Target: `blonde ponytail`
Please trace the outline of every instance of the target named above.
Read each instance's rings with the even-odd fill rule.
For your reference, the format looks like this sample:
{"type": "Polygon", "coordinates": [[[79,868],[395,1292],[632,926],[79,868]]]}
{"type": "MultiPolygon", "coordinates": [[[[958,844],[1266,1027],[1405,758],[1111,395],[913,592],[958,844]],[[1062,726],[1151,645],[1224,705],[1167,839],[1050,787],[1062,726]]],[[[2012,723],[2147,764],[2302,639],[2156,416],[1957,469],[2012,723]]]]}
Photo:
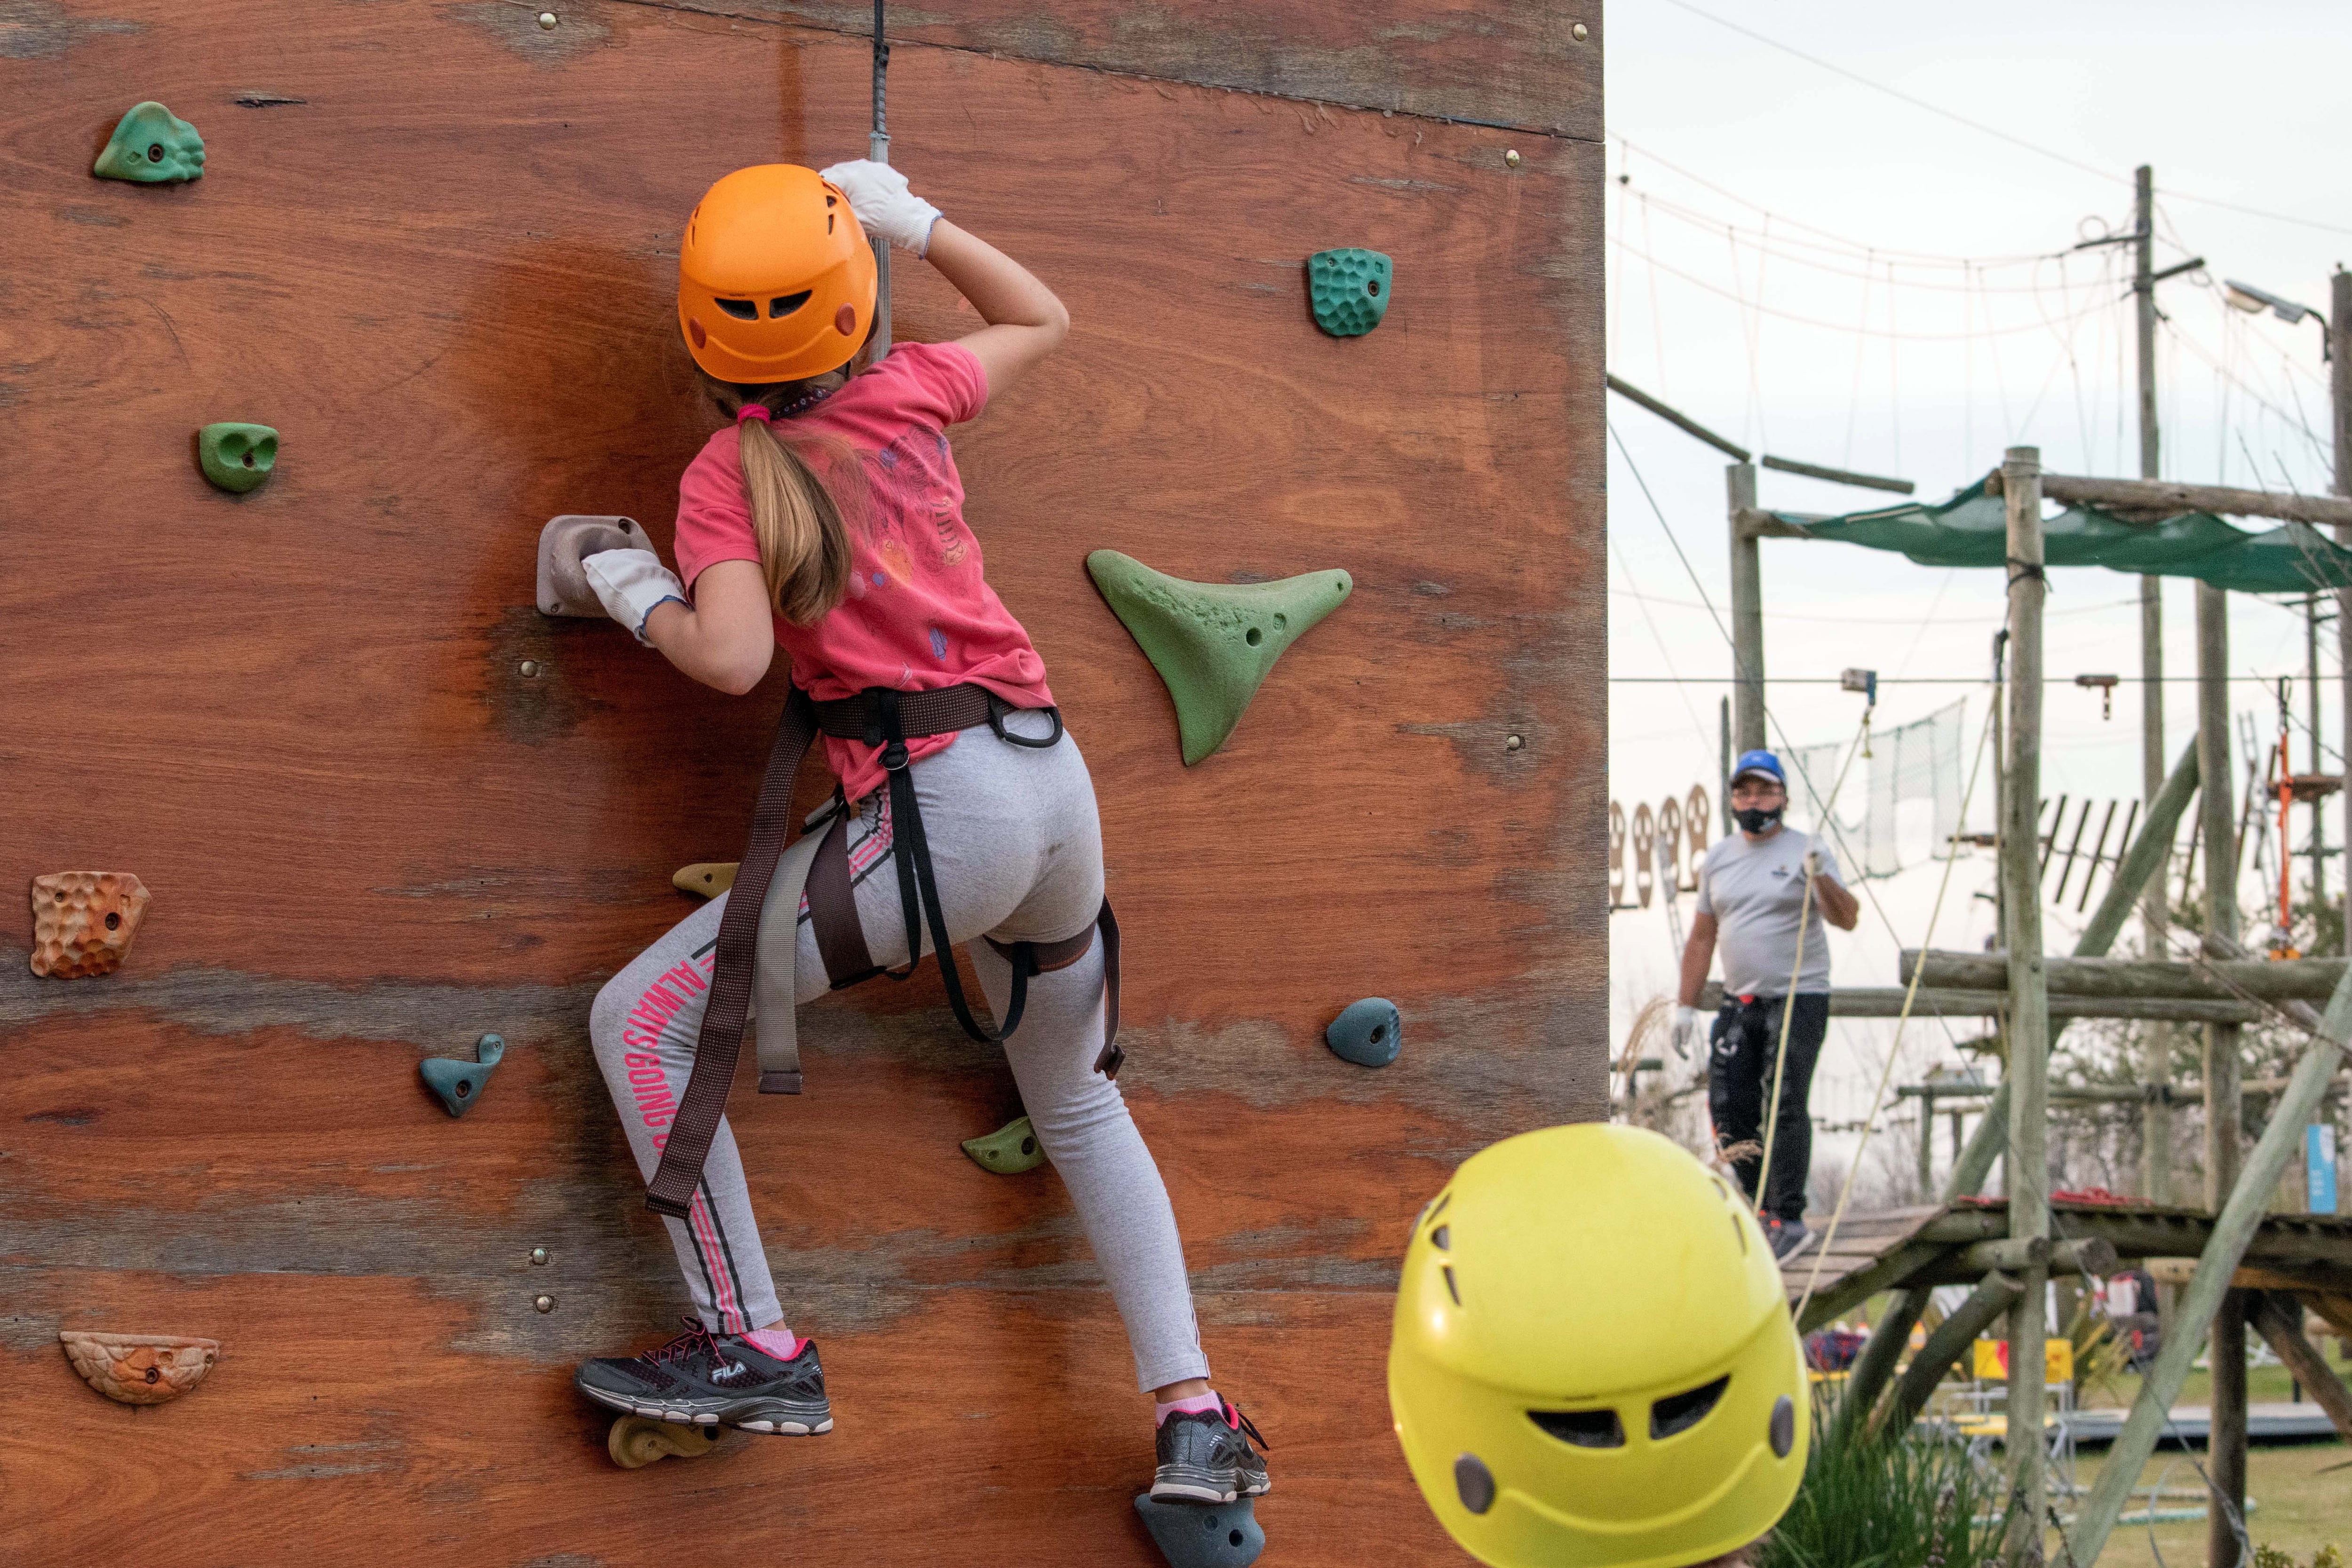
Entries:
{"type": "MultiPolygon", "coordinates": [[[[848,517],[831,486],[796,444],[780,440],[762,418],[740,421],[740,455],[767,590],[777,614],[793,625],[811,626],[845,599],[853,560],[848,517]]],[[[828,466],[839,468],[838,455],[828,453],[828,466]]]]}

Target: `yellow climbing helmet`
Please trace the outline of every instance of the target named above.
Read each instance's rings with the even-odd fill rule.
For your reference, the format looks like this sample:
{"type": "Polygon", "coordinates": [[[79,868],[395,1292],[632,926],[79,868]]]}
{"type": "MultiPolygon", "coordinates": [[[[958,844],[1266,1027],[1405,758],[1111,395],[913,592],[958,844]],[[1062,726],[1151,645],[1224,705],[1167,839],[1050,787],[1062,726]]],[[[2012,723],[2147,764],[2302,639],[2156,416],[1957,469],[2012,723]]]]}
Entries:
{"type": "Polygon", "coordinates": [[[1731,1186],[1664,1136],[1627,1126],[1591,1124],[1550,1128],[1507,1139],[1471,1156],[1416,1220],[1403,1266],[1388,1366],[1391,1410],[1408,1463],[1427,1502],[1459,1544],[1493,1568],[1685,1568],[1743,1547],[1767,1532],[1790,1505],[1804,1469],[1810,1428],[1804,1362],[1775,1263],[1757,1222],[1731,1186]]]}
{"type": "Polygon", "coordinates": [[[877,304],[877,270],[871,251],[845,195],[812,169],[790,164],[763,164],[735,171],[709,188],[688,218],[679,251],[679,326],[697,365],[722,382],[761,384],[808,379],[846,364],[864,343],[877,304]]]}

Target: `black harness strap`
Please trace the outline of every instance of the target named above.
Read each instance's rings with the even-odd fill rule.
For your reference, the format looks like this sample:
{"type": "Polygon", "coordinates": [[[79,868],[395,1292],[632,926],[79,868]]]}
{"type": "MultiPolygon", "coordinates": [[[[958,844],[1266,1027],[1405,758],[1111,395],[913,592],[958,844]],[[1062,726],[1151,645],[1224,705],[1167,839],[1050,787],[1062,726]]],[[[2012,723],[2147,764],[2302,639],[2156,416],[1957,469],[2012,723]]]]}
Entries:
{"type": "Polygon", "coordinates": [[[837,813],[810,870],[808,894],[820,955],[834,989],[886,973],[903,980],[919,967],[923,913],[926,909],[948,998],[961,1026],[977,1041],[998,1044],[1014,1033],[1024,1009],[1028,977],[1077,961],[1099,929],[1105,942],[1107,1030],[1095,1069],[1114,1078],[1125,1054],[1116,1044],[1119,1000],[1118,932],[1107,899],[1090,930],[1059,944],[1009,944],[1013,986],[1003,1025],[992,1032],[977,1022],[963,992],[938,894],[929,849],[912,781],[907,739],[958,732],[984,723],[1005,743],[1043,750],[1059,743],[1065,732],[1055,709],[1051,736],[1034,739],[1007,731],[1003,721],[1013,706],[979,685],[964,685],[913,694],[876,686],[853,698],[817,704],[796,685],[788,699],[754,808],[752,831],[722,916],[709,998],[696,1047],[696,1061],[647,1194],[648,1207],[678,1218],[688,1216],[739,1064],[756,961],[759,925],[778,862],[791,835],[791,797],[794,777],[816,734],[859,739],[881,749],[897,839],[894,846],[910,960],[906,971],[890,972],[873,963],[857,920],[846,852],[847,811],[837,813]]]}

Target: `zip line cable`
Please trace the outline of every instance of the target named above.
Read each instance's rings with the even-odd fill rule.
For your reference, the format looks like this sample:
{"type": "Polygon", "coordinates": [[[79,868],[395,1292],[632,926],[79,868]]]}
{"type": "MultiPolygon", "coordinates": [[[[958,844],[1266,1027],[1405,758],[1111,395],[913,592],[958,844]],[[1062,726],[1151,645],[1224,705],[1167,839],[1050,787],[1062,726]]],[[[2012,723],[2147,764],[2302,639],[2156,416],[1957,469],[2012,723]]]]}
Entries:
{"type": "MultiPolygon", "coordinates": [[[[2129,184],[2127,178],[1970,118],[1800,49],[1683,0],[1667,0],[1668,4],[1796,58],[1917,109],[2108,182],[2129,184]]],[[[2168,193],[2169,198],[2339,235],[2352,235],[2352,228],[2174,190],[2168,193]]]]}

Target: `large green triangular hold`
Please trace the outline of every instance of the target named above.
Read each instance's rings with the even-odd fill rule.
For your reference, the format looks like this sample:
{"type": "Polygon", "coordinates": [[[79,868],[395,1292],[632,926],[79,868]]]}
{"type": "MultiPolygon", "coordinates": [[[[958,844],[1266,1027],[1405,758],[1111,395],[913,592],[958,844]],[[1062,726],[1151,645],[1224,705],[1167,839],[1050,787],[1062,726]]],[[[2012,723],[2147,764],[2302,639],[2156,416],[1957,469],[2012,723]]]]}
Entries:
{"type": "Polygon", "coordinates": [[[1346,600],[1353,587],[1349,572],[1334,569],[1259,584],[1202,584],[1164,575],[1116,550],[1092,551],[1086,564],[1098,589],[1160,675],[1177,708],[1183,762],[1192,767],[1220,749],[1284,650],[1346,600]]]}

